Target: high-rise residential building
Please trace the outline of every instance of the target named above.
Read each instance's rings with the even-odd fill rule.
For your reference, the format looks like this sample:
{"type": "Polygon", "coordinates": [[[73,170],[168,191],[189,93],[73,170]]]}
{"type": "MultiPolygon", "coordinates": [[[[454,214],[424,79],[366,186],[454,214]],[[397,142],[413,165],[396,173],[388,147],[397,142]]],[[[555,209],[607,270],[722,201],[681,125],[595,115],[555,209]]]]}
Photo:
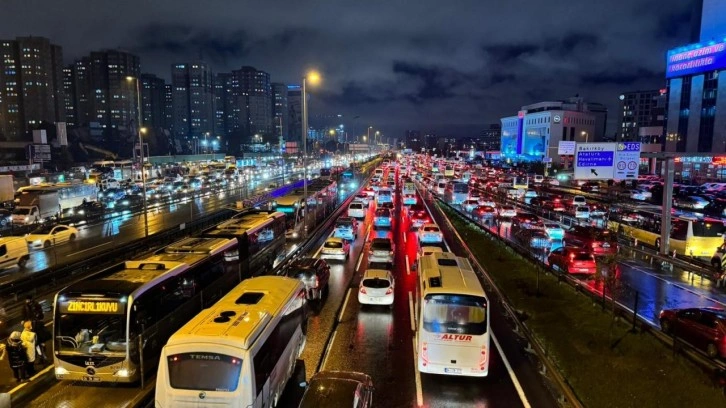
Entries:
{"type": "Polygon", "coordinates": [[[66,121],[69,126],[87,126],[91,119],[92,115],[90,103],[90,84],[88,58],[74,62],[64,68],[64,91],[66,111],[66,121]]]}
{"type": "Polygon", "coordinates": [[[302,93],[301,86],[297,85],[288,85],[288,109],[289,113],[288,120],[289,127],[288,140],[301,142],[302,138],[302,93]]]}
{"type": "Polygon", "coordinates": [[[556,151],[560,141],[593,142],[603,140],[604,136],[607,111],[603,105],[584,102],[582,98],[574,97],[561,101],[547,101],[521,107],[517,115],[501,118],[501,157],[515,161],[541,161],[546,158],[551,158],[556,162],[560,161],[556,151]]]}
{"type": "Polygon", "coordinates": [[[109,129],[128,130],[137,126],[138,114],[136,81],[140,74],[140,64],[139,57],[121,50],[104,50],[92,52],[88,57],[82,58],[66,68],[65,87],[72,90],[66,102],[66,106],[72,106],[74,111],[74,121],[76,126],[88,126],[92,124],[103,129],[109,129]]]}
{"type": "Polygon", "coordinates": [[[242,143],[249,143],[256,134],[267,142],[275,142],[274,137],[272,115],[272,89],[269,74],[252,67],[244,66],[232,72],[232,92],[237,101],[240,111],[239,115],[242,120],[240,124],[242,143]]]}
{"type": "Polygon", "coordinates": [[[143,74],[140,76],[142,117],[142,125],[147,128],[160,129],[165,128],[165,89],[166,85],[164,80],[152,74],[143,74]]]}
{"type": "Polygon", "coordinates": [[[171,84],[165,84],[164,89],[164,123],[163,128],[169,130],[173,133],[173,89],[171,84]]]}
{"type": "Polygon", "coordinates": [[[666,56],[667,102],[665,110],[666,121],[664,151],[680,152],[708,152],[721,153],[726,151],[726,0],[703,0],[700,27],[700,42],[669,50],[666,56]]]}
{"type": "Polygon", "coordinates": [[[495,151],[500,149],[501,138],[502,130],[501,124],[496,123],[494,124],[490,124],[488,128],[484,129],[481,134],[481,143],[483,146],[479,147],[483,150],[495,151]]]}
{"type": "Polygon", "coordinates": [[[41,37],[18,37],[14,40],[0,40],[0,139],[15,141],[29,140],[28,131],[39,126],[43,123],[54,123],[66,120],[63,78],[62,48],[51,43],[49,39],[41,37]]]}
{"type": "Polygon", "coordinates": [[[289,115],[288,92],[288,88],[286,84],[280,83],[272,83],[273,102],[272,109],[274,131],[274,135],[279,138],[285,139],[289,139],[289,115]]]}
{"type": "Polygon", "coordinates": [[[192,138],[203,138],[208,132],[210,136],[214,132],[215,118],[213,75],[211,69],[206,62],[196,62],[192,63],[181,63],[172,65],[172,79],[173,127],[174,134],[177,138],[186,139],[190,144],[192,138]]]}
{"type": "Polygon", "coordinates": [[[220,136],[226,141],[232,139],[240,139],[234,137],[234,132],[239,126],[239,117],[238,113],[240,110],[233,93],[232,88],[232,73],[217,73],[214,78],[215,114],[215,135],[220,136]]]}
{"type": "Polygon", "coordinates": [[[665,89],[651,90],[627,92],[620,95],[620,125],[617,136],[617,141],[640,141],[644,143],[662,143],[664,117],[665,89]]]}

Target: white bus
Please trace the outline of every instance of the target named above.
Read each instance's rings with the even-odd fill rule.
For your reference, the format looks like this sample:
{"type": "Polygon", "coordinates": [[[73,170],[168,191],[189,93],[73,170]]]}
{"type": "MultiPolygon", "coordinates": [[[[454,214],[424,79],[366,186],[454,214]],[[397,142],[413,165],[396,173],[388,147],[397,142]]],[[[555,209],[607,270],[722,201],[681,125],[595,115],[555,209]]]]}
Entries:
{"type": "Polygon", "coordinates": [[[488,300],[479,280],[468,260],[447,252],[434,252],[429,255],[422,256],[419,267],[418,326],[416,335],[417,351],[417,364],[420,372],[427,373],[463,376],[484,377],[488,375],[490,355],[490,337],[488,300]]]}
{"type": "Polygon", "coordinates": [[[173,335],[164,347],[159,362],[156,381],[155,406],[161,408],[188,406],[217,406],[249,408],[272,407],[276,406],[288,380],[293,375],[296,359],[300,356],[306,342],[306,308],[305,287],[300,280],[283,277],[266,276],[245,280],[212,307],[201,312],[173,335]]]}

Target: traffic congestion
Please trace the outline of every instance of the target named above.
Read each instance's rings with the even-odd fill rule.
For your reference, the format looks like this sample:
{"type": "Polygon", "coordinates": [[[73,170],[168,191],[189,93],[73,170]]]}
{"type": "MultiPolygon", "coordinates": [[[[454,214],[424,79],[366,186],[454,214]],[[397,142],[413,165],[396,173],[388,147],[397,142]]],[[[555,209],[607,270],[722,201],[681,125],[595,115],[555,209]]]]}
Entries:
{"type": "MultiPolygon", "coordinates": [[[[454,160],[449,162],[411,154],[390,153],[360,164],[325,167],[311,180],[258,188],[259,201],[243,209],[228,205],[234,201],[199,201],[210,213],[222,207],[231,212],[220,221],[141,254],[107,264],[51,293],[42,323],[51,334],[45,348],[54,351],[42,373],[47,379],[22,400],[24,405],[37,408],[48,404],[171,407],[202,402],[224,406],[358,407],[389,406],[465,407],[483,405],[558,407],[552,379],[522,352],[522,336],[505,316],[500,294],[491,292],[478,263],[472,263],[470,250],[452,237],[458,233],[435,207],[448,206],[488,233],[532,255],[532,260],[575,280],[590,291],[605,294],[604,273],[631,289],[617,293],[617,301],[627,305],[637,291],[636,311],[668,335],[677,332],[697,351],[716,361],[726,357],[723,341],[702,342],[697,327],[683,322],[688,317],[720,327],[726,314],[719,311],[726,296],[712,281],[690,282],[681,270],[657,268],[629,251],[638,230],[646,231],[648,211],[625,202],[609,204],[589,191],[547,184],[548,178],[454,160]],[[142,386],[108,386],[128,383],[142,386]]],[[[47,233],[67,236],[46,248],[42,233],[27,235],[24,244],[35,252],[75,245],[91,223],[77,227],[61,223],[45,224],[47,233]]],[[[720,244],[705,241],[704,227],[714,220],[673,215],[685,223],[684,248],[720,244]]]]}

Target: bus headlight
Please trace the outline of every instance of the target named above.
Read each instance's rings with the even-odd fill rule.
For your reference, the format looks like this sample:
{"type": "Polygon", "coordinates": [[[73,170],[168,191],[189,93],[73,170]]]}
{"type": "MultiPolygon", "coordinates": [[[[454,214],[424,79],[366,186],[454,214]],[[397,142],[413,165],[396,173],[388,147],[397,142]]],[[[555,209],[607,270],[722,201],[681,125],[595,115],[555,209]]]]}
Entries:
{"type": "Polygon", "coordinates": [[[63,367],[55,367],[55,375],[65,375],[69,374],[69,371],[63,367]]]}
{"type": "Polygon", "coordinates": [[[130,370],[127,368],[124,368],[120,369],[114,373],[114,376],[121,377],[129,377],[135,373],[135,370],[130,370]]]}

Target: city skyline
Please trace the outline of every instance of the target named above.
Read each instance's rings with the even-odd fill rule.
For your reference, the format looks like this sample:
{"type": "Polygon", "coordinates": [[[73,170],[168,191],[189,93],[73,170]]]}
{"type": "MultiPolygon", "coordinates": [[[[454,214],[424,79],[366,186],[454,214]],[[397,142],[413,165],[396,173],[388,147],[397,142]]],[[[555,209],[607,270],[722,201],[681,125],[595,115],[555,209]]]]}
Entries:
{"type": "MultiPolygon", "coordinates": [[[[201,55],[214,73],[227,72],[249,65],[270,73],[271,81],[295,85],[308,67],[321,69],[324,79],[311,104],[312,110],[360,117],[362,122],[378,125],[389,134],[401,134],[407,127],[468,137],[515,109],[536,100],[558,100],[579,94],[589,100],[605,104],[612,113],[617,111],[620,93],[640,89],[663,88],[666,50],[689,42],[691,5],[676,1],[657,2],[642,0],[614,7],[603,5],[572,5],[567,2],[552,1],[543,9],[525,2],[510,5],[467,3],[441,10],[432,3],[413,10],[384,4],[377,7],[351,6],[345,2],[305,7],[294,3],[286,6],[263,4],[241,5],[230,3],[225,7],[192,8],[189,2],[176,2],[173,9],[195,11],[172,15],[162,12],[172,6],[159,1],[144,6],[144,13],[124,13],[142,3],[131,2],[90,13],[77,1],[49,5],[38,11],[19,1],[10,1],[5,7],[13,20],[1,18],[0,39],[31,34],[46,37],[63,47],[65,64],[99,49],[124,49],[140,57],[143,71],[171,81],[170,64],[197,61],[201,55]],[[529,30],[516,30],[498,25],[515,15],[529,30]],[[120,15],[124,15],[124,25],[105,24],[120,15]],[[74,24],[54,25],[48,19],[60,19],[74,24]],[[638,24],[629,24],[631,16],[637,16],[638,24]],[[547,14],[548,21],[540,20],[540,12],[547,14]],[[397,110],[395,118],[386,114],[397,110]]],[[[609,116],[608,133],[614,134],[617,128],[617,115],[609,116]]]]}

